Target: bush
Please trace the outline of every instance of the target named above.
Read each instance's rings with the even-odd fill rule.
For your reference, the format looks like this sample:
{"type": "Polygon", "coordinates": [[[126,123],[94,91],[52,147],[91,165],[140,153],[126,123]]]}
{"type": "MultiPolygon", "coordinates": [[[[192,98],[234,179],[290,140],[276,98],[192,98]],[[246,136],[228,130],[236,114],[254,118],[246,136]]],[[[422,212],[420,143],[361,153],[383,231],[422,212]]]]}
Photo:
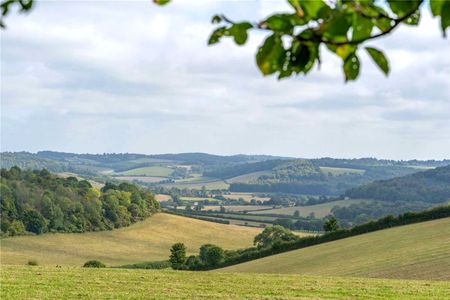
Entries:
{"type": "Polygon", "coordinates": [[[35,260],[29,260],[27,263],[27,265],[32,266],[37,266],[38,264],[39,263],[35,260]]]}
{"type": "Polygon", "coordinates": [[[91,261],[87,261],[83,266],[83,267],[88,268],[105,268],[106,266],[106,265],[99,261],[95,260],[89,260],[91,261]]]}

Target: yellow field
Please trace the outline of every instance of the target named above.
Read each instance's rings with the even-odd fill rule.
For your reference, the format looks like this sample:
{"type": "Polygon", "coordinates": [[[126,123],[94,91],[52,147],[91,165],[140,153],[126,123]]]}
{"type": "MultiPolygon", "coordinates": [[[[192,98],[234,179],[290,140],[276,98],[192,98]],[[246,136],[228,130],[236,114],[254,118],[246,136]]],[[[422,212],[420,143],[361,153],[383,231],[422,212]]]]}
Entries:
{"type": "Polygon", "coordinates": [[[217,270],[217,272],[285,273],[315,275],[338,276],[371,277],[409,279],[419,279],[450,280],[450,218],[425,222],[392,228],[326,243],[284,253],[217,270]]]}
{"type": "Polygon", "coordinates": [[[160,213],[145,220],[125,228],[109,231],[74,234],[47,234],[39,236],[28,236],[5,238],[1,240],[1,263],[24,265],[29,260],[36,260],[41,265],[81,265],[88,260],[97,259],[109,265],[120,265],[146,261],[163,260],[168,258],[170,246],[177,242],[185,243],[190,253],[194,254],[198,253],[198,249],[202,244],[211,243],[216,244],[226,249],[242,248],[251,246],[255,235],[259,233],[262,229],[221,224],[161,213],[160,213]]]}
{"type": "Polygon", "coordinates": [[[270,200],[270,198],[266,197],[253,196],[252,193],[231,193],[229,194],[222,195],[226,198],[229,199],[239,200],[237,199],[242,198],[246,201],[249,202],[253,199],[259,200],[264,202],[270,200]]]}

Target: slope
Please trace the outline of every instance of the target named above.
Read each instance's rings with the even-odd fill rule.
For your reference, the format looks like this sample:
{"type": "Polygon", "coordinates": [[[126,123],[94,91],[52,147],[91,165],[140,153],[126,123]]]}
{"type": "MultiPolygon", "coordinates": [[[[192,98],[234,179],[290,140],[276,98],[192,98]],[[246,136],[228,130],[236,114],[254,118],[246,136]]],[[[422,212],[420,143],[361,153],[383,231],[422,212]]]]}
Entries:
{"type": "Polygon", "coordinates": [[[145,220],[134,224],[128,227],[111,231],[65,234],[46,234],[38,236],[26,236],[6,238],[1,240],[1,264],[26,264],[28,260],[34,259],[41,265],[81,265],[89,259],[97,259],[109,265],[119,265],[147,261],[168,259],[170,246],[177,242],[185,243],[190,253],[195,253],[202,244],[213,243],[227,249],[247,247],[251,245],[255,235],[259,233],[261,229],[220,224],[172,215],[160,213],[145,220]]]}
{"type": "Polygon", "coordinates": [[[387,229],[310,247],[271,256],[241,264],[217,270],[219,272],[284,273],[316,275],[369,277],[413,279],[429,279],[450,280],[450,218],[447,218],[387,229]]]}

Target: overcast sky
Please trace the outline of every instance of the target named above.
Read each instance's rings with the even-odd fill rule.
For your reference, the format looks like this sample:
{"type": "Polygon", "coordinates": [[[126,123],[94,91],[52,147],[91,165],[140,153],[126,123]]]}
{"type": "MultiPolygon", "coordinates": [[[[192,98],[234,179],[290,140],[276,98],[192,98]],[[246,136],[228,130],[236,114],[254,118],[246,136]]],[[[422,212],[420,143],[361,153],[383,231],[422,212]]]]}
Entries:
{"type": "Polygon", "coordinates": [[[165,153],[172,152],[206,152],[218,154],[267,154],[303,157],[370,157],[404,159],[450,159],[450,39],[443,39],[438,23],[426,11],[418,27],[402,28],[389,37],[367,44],[384,49],[391,63],[391,74],[387,79],[362,52],[362,72],[358,81],[344,84],[340,60],[322,51],[324,61],[320,70],[315,69],[306,77],[302,76],[280,81],[273,77],[262,77],[255,64],[254,55],[263,37],[260,33],[253,34],[245,47],[239,47],[227,41],[212,47],[206,45],[207,37],[214,27],[209,22],[214,13],[224,13],[234,20],[246,19],[257,20],[274,11],[285,11],[284,1],[194,1],[174,0],[172,4],[159,8],[148,1],[40,1],[29,15],[11,15],[5,20],[9,28],[1,33],[1,151],[28,151],[49,150],[98,153],[109,152],[165,153]]]}

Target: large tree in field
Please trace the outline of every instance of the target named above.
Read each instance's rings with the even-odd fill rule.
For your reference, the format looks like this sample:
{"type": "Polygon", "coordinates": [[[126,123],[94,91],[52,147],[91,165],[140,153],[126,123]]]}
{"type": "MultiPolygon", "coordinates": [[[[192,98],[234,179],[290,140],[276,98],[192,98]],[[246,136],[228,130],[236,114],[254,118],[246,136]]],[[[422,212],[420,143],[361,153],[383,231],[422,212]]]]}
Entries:
{"type": "MultiPolygon", "coordinates": [[[[256,62],[261,72],[265,75],[275,74],[279,79],[299,74],[308,74],[315,65],[321,66],[321,50],[324,48],[341,58],[345,80],[355,80],[360,72],[360,62],[359,55],[361,51],[366,51],[383,73],[389,74],[389,63],[382,51],[365,44],[372,40],[380,38],[392,33],[396,29],[401,26],[417,26],[420,20],[422,10],[429,9],[434,17],[440,18],[441,29],[445,37],[446,28],[450,26],[450,0],[297,0],[286,0],[292,9],[285,13],[276,13],[257,21],[235,21],[225,15],[214,15],[211,22],[218,25],[207,42],[211,45],[216,44],[223,38],[232,38],[237,45],[244,45],[247,41],[249,30],[258,30],[269,33],[256,53],[256,62]]],[[[18,6],[21,11],[29,11],[33,6],[34,0],[4,0],[1,5],[2,15],[0,22],[0,27],[5,27],[3,19],[10,11],[12,7],[18,6]]],[[[167,4],[171,0],[153,0],[156,4],[163,5],[167,4]]]]}

